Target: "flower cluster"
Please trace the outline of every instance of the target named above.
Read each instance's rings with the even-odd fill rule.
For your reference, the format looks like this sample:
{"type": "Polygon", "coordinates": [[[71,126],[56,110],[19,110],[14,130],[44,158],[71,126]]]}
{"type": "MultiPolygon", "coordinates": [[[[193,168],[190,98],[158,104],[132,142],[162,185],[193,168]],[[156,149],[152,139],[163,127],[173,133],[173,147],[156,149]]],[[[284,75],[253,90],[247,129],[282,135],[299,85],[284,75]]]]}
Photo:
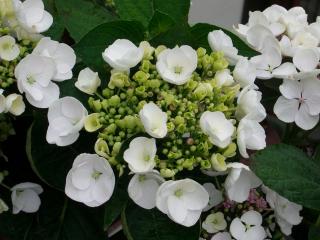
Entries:
{"type": "Polygon", "coordinates": [[[274,112],[279,119],[287,123],[295,122],[301,128],[305,130],[313,129],[319,121],[320,108],[319,107],[320,99],[319,95],[320,83],[317,76],[320,72],[318,68],[320,57],[319,53],[320,35],[320,22],[318,18],[316,22],[309,24],[307,20],[308,16],[303,8],[299,7],[295,7],[288,10],[278,5],[274,5],[261,12],[259,11],[251,12],[248,23],[245,25],[239,24],[235,29],[249,44],[261,54],[250,59],[250,63],[256,70],[256,76],[261,79],[279,78],[284,80],[280,88],[281,95],[278,99],[274,107],[274,112]]]}

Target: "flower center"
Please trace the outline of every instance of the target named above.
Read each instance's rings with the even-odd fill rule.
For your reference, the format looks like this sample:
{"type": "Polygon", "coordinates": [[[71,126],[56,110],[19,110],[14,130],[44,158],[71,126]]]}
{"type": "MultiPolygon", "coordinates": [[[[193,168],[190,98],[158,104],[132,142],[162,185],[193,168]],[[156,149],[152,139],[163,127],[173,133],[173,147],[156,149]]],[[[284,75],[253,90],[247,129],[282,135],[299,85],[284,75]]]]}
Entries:
{"type": "Polygon", "coordinates": [[[183,67],[181,66],[175,66],[174,69],[174,73],[177,74],[181,74],[183,70],[183,67]]]}
{"type": "Polygon", "coordinates": [[[92,178],[96,180],[100,178],[99,177],[103,174],[102,173],[96,170],[94,170],[91,176],[92,178]]]}
{"type": "Polygon", "coordinates": [[[142,182],[146,180],[146,176],[144,175],[139,175],[139,179],[138,177],[140,183],[141,182],[142,182]]]}
{"type": "Polygon", "coordinates": [[[33,85],[36,81],[32,76],[28,76],[27,79],[27,83],[30,83],[28,84],[33,85]]]}
{"type": "Polygon", "coordinates": [[[181,189],[177,189],[179,190],[176,190],[174,194],[175,194],[175,196],[179,198],[180,197],[183,195],[183,190],[181,189]]]}
{"type": "Polygon", "coordinates": [[[2,45],[2,49],[4,50],[8,50],[13,48],[13,45],[9,43],[5,43],[2,45]]]}
{"type": "Polygon", "coordinates": [[[151,156],[148,154],[147,153],[144,157],[144,161],[145,161],[147,162],[151,160],[151,156]]]}

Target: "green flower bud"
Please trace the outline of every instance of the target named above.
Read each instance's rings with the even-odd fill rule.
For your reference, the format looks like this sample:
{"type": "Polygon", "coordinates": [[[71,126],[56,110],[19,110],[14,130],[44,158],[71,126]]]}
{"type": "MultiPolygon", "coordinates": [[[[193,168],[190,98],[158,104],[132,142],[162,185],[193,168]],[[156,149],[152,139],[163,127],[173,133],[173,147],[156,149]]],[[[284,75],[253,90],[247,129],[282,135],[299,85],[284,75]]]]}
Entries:
{"type": "Polygon", "coordinates": [[[176,129],[178,132],[182,134],[185,133],[186,129],[186,125],[185,124],[182,124],[178,125],[178,127],[176,129]]]}
{"type": "Polygon", "coordinates": [[[108,101],[109,105],[113,107],[118,107],[120,104],[121,100],[119,96],[117,95],[115,95],[111,97],[108,101]]]}
{"type": "Polygon", "coordinates": [[[160,171],[160,175],[165,178],[171,178],[175,175],[175,171],[174,171],[170,169],[161,169],[160,171]]]}
{"type": "Polygon", "coordinates": [[[120,164],[119,163],[116,167],[119,172],[119,177],[121,177],[123,175],[124,171],[124,166],[120,164]]]}
{"type": "Polygon", "coordinates": [[[189,168],[193,167],[194,162],[195,162],[193,158],[188,158],[190,159],[186,159],[183,163],[182,166],[185,168],[189,169],[189,168]]]}
{"type": "Polygon", "coordinates": [[[122,88],[130,85],[129,80],[128,72],[124,71],[112,70],[111,73],[110,82],[109,80],[108,87],[111,89],[118,88],[122,88]]]}
{"type": "Polygon", "coordinates": [[[117,125],[113,123],[111,124],[103,130],[103,133],[108,134],[106,135],[114,134],[117,128],[117,125]]]}
{"type": "Polygon", "coordinates": [[[205,97],[213,95],[212,94],[213,89],[211,85],[212,84],[206,83],[200,83],[196,89],[194,90],[193,95],[195,99],[200,101],[204,99],[205,97]]]}
{"type": "Polygon", "coordinates": [[[170,122],[167,123],[167,128],[168,132],[170,132],[174,131],[175,127],[174,123],[170,122]]]}
{"type": "Polygon", "coordinates": [[[118,154],[120,151],[122,145],[121,142],[116,142],[113,146],[112,152],[112,156],[114,156],[118,155],[118,154]]]}
{"type": "Polygon", "coordinates": [[[225,69],[228,67],[228,61],[225,59],[219,59],[219,60],[214,62],[213,65],[213,69],[215,72],[218,71],[225,69]]]}
{"type": "Polygon", "coordinates": [[[102,92],[103,97],[108,98],[110,98],[114,93],[114,91],[108,88],[105,88],[102,92]]]}
{"type": "Polygon", "coordinates": [[[101,138],[98,138],[95,144],[94,149],[96,153],[100,156],[101,156],[105,158],[109,158],[109,154],[110,154],[109,148],[105,140],[101,138]]]}
{"type": "Polygon", "coordinates": [[[163,45],[159,45],[155,50],[155,56],[158,57],[158,56],[163,50],[167,49],[167,47],[163,45]]]}
{"type": "Polygon", "coordinates": [[[140,86],[136,88],[135,91],[138,96],[144,96],[146,94],[145,90],[146,92],[146,87],[144,86],[140,86]]]}
{"type": "Polygon", "coordinates": [[[237,146],[236,144],[232,142],[233,143],[230,143],[226,149],[222,152],[222,155],[226,157],[226,158],[230,158],[236,155],[237,146]]]}
{"type": "Polygon", "coordinates": [[[174,120],[175,125],[178,125],[186,123],[185,122],[184,118],[180,116],[176,116],[174,120]]]}
{"type": "Polygon", "coordinates": [[[96,100],[92,101],[92,109],[96,112],[100,112],[102,108],[102,105],[100,100],[96,100]]]}
{"type": "Polygon", "coordinates": [[[227,170],[227,166],[225,160],[227,159],[224,156],[218,153],[217,154],[213,154],[211,158],[211,164],[213,169],[217,171],[225,171],[227,170]]]}
{"type": "Polygon", "coordinates": [[[198,58],[203,58],[201,57],[205,56],[206,52],[206,49],[201,47],[197,49],[197,52],[198,58]]]}
{"type": "Polygon", "coordinates": [[[130,129],[134,129],[135,128],[137,124],[137,120],[136,117],[132,116],[128,115],[130,116],[126,116],[124,119],[125,124],[126,128],[130,129]]]}
{"type": "Polygon", "coordinates": [[[146,73],[147,73],[151,70],[150,69],[152,66],[151,62],[148,60],[143,60],[141,66],[140,65],[140,70],[146,73]]]}
{"type": "Polygon", "coordinates": [[[155,89],[159,88],[161,85],[161,81],[157,79],[154,79],[150,80],[146,82],[146,86],[150,88],[155,89]]]}
{"type": "Polygon", "coordinates": [[[155,50],[149,43],[150,42],[144,41],[142,41],[139,46],[139,48],[142,48],[144,50],[143,59],[152,60],[153,58],[153,56],[152,56],[155,50]]]}
{"type": "Polygon", "coordinates": [[[211,164],[209,160],[202,160],[200,164],[201,164],[201,168],[204,169],[211,169],[211,164]]]}
{"type": "Polygon", "coordinates": [[[88,115],[85,120],[84,126],[86,131],[89,132],[94,132],[98,130],[102,126],[99,121],[99,118],[100,114],[98,113],[94,113],[89,115],[88,115]]]}
{"type": "Polygon", "coordinates": [[[191,80],[189,81],[185,84],[185,88],[189,89],[191,91],[195,89],[198,85],[198,82],[194,81],[195,80],[191,80]]]}
{"type": "Polygon", "coordinates": [[[140,71],[136,72],[133,76],[133,79],[139,83],[139,84],[143,84],[144,83],[149,79],[150,75],[149,73],[146,73],[142,71],[140,71]]]}

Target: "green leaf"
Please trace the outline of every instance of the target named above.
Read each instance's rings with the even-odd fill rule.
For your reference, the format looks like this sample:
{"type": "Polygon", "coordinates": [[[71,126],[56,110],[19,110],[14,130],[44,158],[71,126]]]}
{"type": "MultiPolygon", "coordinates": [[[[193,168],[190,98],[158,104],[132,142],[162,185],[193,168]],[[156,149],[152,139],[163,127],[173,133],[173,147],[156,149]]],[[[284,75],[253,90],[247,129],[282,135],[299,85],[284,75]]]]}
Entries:
{"type": "Polygon", "coordinates": [[[175,25],[175,23],[173,19],[169,16],[158,11],[156,11],[150,22],[149,27],[149,37],[152,38],[155,36],[165,32],[175,25]]]}
{"type": "Polygon", "coordinates": [[[292,201],[312,209],[320,210],[320,167],[311,159],[306,156],[306,154],[296,147],[284,144],[270,145],[265,149],[255,154],[253,158],[252,167],[257,176],[260,177],[264,184],[277,192],[281,195],[292,201]]]}
{"type": "Polygon", "coordinates": [[[154,15],[157,11],[169,16],[174,22],[179,22],[184,21],[186,24],[189,11],[190,4],[190,0],[181,0],[177,1],[167,0],[115,0],[115,4],[119,15],[122,20],[131,20],[138,21],[146,28],[149,24],[150,21],[154,15]]]}
{"type": "Polygon", "coordinates": [[[32,168],[39,178],[54,188],[64,191],[65,182],[66,176],[71,167],[74,160],[79,154],[86,152],[93,152],[94,144],[96,138],[95,134],[89,134],[85,132],[81,132],[79,139],[72,145],[64,147],[59,147],[53,144],[48,144],[46,140],[46,133],[48,126],[47,116],[38,112],[35,117],[34,121],[28,132],[26,148],[27,154],[32,168]]]}
{"type": "Polygon", "coordinates": [[[65,28],[62,20],[59,16],[56,9],[55,5],[54,0],[44,0],[45,8],[46,10],[50,12],[53,17],[53,23],[49,30],[45,32],[45,35],[49,37],[51,37],[51,39],[58,41],[60,40],[63,34],[65,28]]]}
{"type": "Polygon", "coordinates": [[[315,151],[313,157],[314,161],[320,166],[320,144],[318,144],[315,149],[315,151]]]}
{"type": "Polygon", "coordinates": [[[193,41],[195,45],[194,47],[196,48],[201,47],[205,48],[210,51],[210,47],[208,41],[208,33],[215,30],[223,30],[226,34],[230,36],[232,40],[235,47],[239,50],[239,54],[243,56],[250,57],[252,57],[258,55],[258,53],[247,45],[247,44],[236,35],[233,33],[227,30],[217,26],[203,23],[198,23],[191,28],[191,34],[193,37],[193,41]]]}
{"type": "Polygon", "coordinates": [[[137,21],[141,23],[144,27],[147,27],[150,20],[153,14],[153,2],[149,0],[115,0],[115,5],[119,15],[122,20],[137,21]]]}
{"type": "Polygon", "coordinates": [[[149,210],[143,209],[132,203],[130,203],[122,213],[122,222],[125,234],[129,240],[175,240],[179,239],[188,240],[198,240],[200,233],[200,222],[191,227],[184,227],[173,222],[167,216],[155,209],[149,210]]]}
{"type": "Polygon", "coordinates": [[[144,38],[143,31],[143,27],[140,23],[136,22],[128,21],[116,21],[114,22],[106,23],[101,25],[97,27],[91,31],[85,36],[81,40],[75,47],[78,56],[91,68],[100,73],[105,75],[108,65],[103,61],[102,54],[105,49],[117,39],[125,38],[130,40],[136,44],[139,44],[144,38]]]}
{"type": "Polygon", "coordinates": [[[320,234],[320,227],[318,227],[314,225],[312,225],[309,230],[308,236],[308,240],[319,240],[320,234]]]}
{"type": "Polygon", "coordinates": [[[86,34],[91,30],[97,26],[103,23],[111,21],[116,19],[114,15],[105,8],[90,0],[55,0],[56,5],[59,14],[64,23],[72,38],[77,42],[86,34]]]}

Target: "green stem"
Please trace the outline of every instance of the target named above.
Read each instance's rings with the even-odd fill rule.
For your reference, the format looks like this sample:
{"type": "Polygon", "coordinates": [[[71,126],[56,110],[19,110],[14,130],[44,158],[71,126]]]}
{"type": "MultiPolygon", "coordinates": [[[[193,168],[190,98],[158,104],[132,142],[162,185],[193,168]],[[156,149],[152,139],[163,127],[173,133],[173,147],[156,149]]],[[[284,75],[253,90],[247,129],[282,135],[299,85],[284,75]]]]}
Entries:
{"type": "Polygon", "coordinates": [[[103,96],[102,96],[97,92],[94,94],[102,100],[104,100],[103,96]]]}
{"type": "Polygon", "coordinates": [[[0,187],[1,186],[5,188],[10,191],[11,191],[11,188],[5,184],[4,183],[0,183],[0,187]]]}

